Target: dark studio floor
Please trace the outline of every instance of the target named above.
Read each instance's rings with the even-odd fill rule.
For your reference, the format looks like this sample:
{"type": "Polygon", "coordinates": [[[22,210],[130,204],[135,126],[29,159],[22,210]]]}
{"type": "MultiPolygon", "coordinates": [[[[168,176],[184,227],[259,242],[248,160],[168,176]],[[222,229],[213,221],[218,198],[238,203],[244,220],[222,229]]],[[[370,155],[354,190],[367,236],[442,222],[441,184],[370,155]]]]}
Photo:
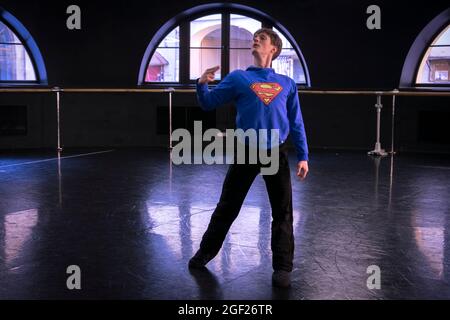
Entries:
{"type": "MultiPolygon", "coordinates": [[[[219,197],[227,165],[192,165],[170,166],[168,150],[160,149],[65,150],[59,162],[52,151],[4,153],[0,154],[0,299],[418,299],[450,299],[450,159],[431,155],[399,155],[377,159],[368,156],[363,152],[312,152],[310,156],[310,172],[305,182],[293,181],[295,249],[293,281],[290,289],[273,288],[271,284],[270,207],[262,177],[257,177],[219,255],[208,266],[209,271],[190,272],[186,264],[195,251],[219,197]],[[66,285],[66,267],[77,264],[81,269],[81,290],[67,290],[66,285]],[[367,266],[378,265],[381,271],[381,289],[368,289],[366,282],[368,278],[367,266]]],[[[291,151],[291,168],[295,167],[295,159],[291,151]]]]}

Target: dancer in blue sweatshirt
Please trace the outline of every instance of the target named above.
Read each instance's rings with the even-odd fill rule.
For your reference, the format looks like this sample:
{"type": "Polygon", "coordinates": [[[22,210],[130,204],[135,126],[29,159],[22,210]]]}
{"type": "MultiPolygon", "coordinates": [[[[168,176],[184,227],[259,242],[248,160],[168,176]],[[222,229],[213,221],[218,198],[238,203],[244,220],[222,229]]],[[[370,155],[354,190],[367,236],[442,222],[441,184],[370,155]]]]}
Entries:
{"type": "MultiPolygon", "coordinates": [[[[292,192],[286,141],[290,132],[293,139],[297,157],[297,176],[304,180],[308,172],[308,146],[295,81],[286,76],[278,74],[271,68],[271,62],[279,56],[283,44],[277,33],[270,29],[262,28],[255,32],[253,39],[252,54],[254,58],[254,65],[244,70],[236,70],[228,74],[215,89],[209,91],[207,83],[214,81],[214,74],[220,68],[217,66],[206,70],[197,81],[197,98],[203,110],[211,110],[229,102],[235,102],[237,113],[236,122],[237,128],[244,130],[253,129],[279,129],[279,169],[276,175],[263,175],[268,192],[272,210],[272,232],[271,247],[273,255],[273,274],[272,279],[275,286],[286,287],[290,285],[290,273],[293,267],[294,240],[293,227],[292,192]]],[[[219,251],[231,225],[238,215],[247,193],[260,170],[261,164],[238,164],[236,162],[229,167],[223,186],[221,197],[201,242],[199,251],[189,260],[189,268],[203,268],[219,251]]]]}

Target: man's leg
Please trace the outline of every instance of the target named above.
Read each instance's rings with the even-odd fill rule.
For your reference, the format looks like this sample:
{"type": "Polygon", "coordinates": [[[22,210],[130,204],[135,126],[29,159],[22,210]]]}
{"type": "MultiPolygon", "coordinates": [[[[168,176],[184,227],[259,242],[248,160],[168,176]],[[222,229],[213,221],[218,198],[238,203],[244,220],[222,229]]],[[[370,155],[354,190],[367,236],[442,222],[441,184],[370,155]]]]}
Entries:
{"type": "Polygon", "coordinates": [[[285,147],[281,147],[279,155],[279,170],[277,174],[273,175],[263,175],[269,196],[272,210],[272,232],[271,247],[273,255],[273,268],[275,272],[288,273],[292,271],[293,265],[294,242],[293,227],[292,191],[290,173],[287,151],[285,147]]]}
{"type": "Polygon", "coordinates": [[[232,164],[229,168],[223,184],[222,193],[218,204],[211,217],[210,222],[201,242],[199,250],[190,262],[190,267],[202,267],[218,254],[220,249],[228,231],[238,215],[244,200],[255,178],[259,172],[259,168],[257,165],[237,164],[232,164]]]}

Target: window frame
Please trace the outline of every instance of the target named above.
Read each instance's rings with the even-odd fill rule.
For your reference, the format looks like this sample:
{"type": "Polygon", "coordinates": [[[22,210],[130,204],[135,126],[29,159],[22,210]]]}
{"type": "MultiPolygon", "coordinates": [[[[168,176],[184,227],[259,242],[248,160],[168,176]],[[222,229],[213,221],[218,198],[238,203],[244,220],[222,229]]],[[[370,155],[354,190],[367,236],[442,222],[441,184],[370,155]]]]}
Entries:
{"type": "Polygon", "coordinates": [[[416,67],[415,74],[414,72],[415,76],[414,86],[417,88],[423,87],[424,88],[450,88],[450,82],[448,83],[425,83],[417,82],[417,77],[418,79],[419,75],[420,68],[423,62],[426,57],[425,56],[430,48],[435,47],[450,47],[450,45],[433,45],[433,44],[441,34],[444,30],[449,29],[450,32],[450,20],[449,23],[446,25],[441,26],[438,30],[431,38],[427,45],[424,49],[420,56],[419,62],[416,67]]]}
{"type": "Polygon", "coordinates": [[[33,67],[36,79],[34,80],[0,80],[0,87],[21,86],[43,86],[48,85],[47,74],[43,58],[37,45],[33,38],[26,28],[14,16],[0,6],[0,21],[10,29],[19,40],[24,49],[27,53],[33,67]]]}
{"type": "Polygon", "coordinates": [[[449,90],[450,85],[446,84],[434,84],[418,83],[417,80],[418,73],[422,62],[429,47],[434,42],[436,38],[450,23],[450,8],[447,8],[428,22],[422,30],[418,33],[405,58],[401,72],[398,87],[399,89],[418,90],[424,89],[432,91],[434,90],[439,91],[444,91],[449,90]]]}

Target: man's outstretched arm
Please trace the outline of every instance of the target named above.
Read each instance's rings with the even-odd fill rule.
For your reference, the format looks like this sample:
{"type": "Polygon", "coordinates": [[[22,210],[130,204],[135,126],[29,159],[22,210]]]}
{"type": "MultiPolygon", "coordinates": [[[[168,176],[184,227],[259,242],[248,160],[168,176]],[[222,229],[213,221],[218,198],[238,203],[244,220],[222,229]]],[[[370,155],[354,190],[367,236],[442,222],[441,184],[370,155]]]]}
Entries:
{"type": "Polygon", "coordinates": [[[208,111],[230,102],[234,99],[235,95],[235,82],[233,78],[234,77],[233,73],[228,74],[214,89],[210,90],[208,88],[208,83],[214,81],[214,73],[221,67],[217,66],[212,68],[207,69],[199,79],[197,79],[197,98],[200,105],[203,110],[208,111]]]}

